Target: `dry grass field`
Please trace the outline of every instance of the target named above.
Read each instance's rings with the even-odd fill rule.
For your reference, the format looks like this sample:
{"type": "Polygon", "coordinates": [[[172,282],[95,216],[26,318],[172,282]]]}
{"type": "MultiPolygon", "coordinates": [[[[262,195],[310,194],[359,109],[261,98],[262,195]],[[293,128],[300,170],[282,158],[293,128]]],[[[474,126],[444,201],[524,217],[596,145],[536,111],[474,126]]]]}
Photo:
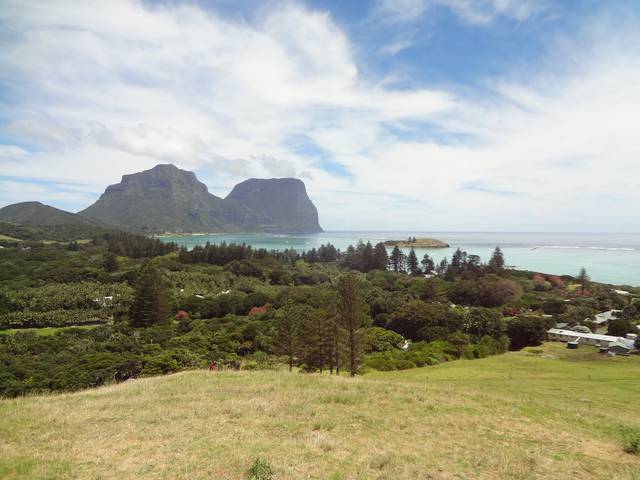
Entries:
{"type": "Polygon", "coordinates": [[[584,348],[570,352],[557,345],[548,344],[541,348],[474,361],[458,361],[440,366],[386,373],[372,373],[355,379],[279,371],[225,372],[192,371],[169,376],[143,379],[89,391],[0,401],[0,479],[48,478],[132,479],[136,478],[243,479],[257,456],[271,464],[275,479],[640,479],[640,457],[622,451],[629,436],[640,433],[640,357],[604,358],[584,348]]]}

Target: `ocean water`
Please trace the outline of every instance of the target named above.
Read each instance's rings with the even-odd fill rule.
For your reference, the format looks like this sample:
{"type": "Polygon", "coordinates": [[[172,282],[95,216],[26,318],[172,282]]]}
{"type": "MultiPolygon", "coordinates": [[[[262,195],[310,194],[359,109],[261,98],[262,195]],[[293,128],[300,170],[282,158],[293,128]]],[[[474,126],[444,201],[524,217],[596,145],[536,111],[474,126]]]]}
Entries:
{"type": "Polygon", "coordinates": [[[415,249],[419,259],[426,252],[438,263],[443,257],[449,258],[458,246],[469,254],[477,254],[487,262],[495,246],[500,246],[504,252],[506,264],[517,268],[552,274],[561,274],[577,275],[581,267],[585,267],[594,281],[623,285],[640,286],[640,234],[566,233],[443,232],[330,231],[311,235],[227,234],[219,234],[188,236],[160,236],[163,241],[172,241],[189,248],[209,242],[246,243],[257,248],[278,249],[293,248],[300,252],[329,242],[342,250],[360,240],[376,243],[380,241],[405,239],[411,236],[436,238],[450,244],[450,249],[415,249]]]}

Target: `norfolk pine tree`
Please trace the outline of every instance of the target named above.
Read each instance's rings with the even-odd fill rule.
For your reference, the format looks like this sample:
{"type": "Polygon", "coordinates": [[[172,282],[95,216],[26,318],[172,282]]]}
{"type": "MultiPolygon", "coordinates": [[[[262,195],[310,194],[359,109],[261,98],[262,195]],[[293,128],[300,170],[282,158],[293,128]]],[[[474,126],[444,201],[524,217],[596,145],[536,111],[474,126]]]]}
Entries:
{"type": "Polygon", "coordinates": [[[589,275],[587,273],[586,268],[582,267],[577,278],[581,286],[581,295],[584,295],[586,289],[589,283],[590,279],[589,275]]]}
{"type": "Polygon", "coordinates": [[[406,256],[400,249],[397,244],[392,251],[390,258],[390,264],[393,271],[397,273],[404,272],[406,267],[406,256]]]}
{"type": "Polygon", "coordinates": [[[373,255],[373,268],[379,270],[387,270],[389,263],[389,258],[386,247],[383,242],[380,242],[375,245],[373,255]]]}
{"type": "Polygon", "coordinates": [[[505,263],[504,256],[499,246],[496,247],[489,262],[489,268],[492,272],[497,273],[501,272],[505,268],[505,263]]]}
{"type": "Polygon", "coordinates": [[[287,300],[284,306],[278,312],[275,336],[275,343],[276,351],[281,354],[287,356],[288,361],[289,371],[292,371],[295,360],[299,352],[301,341],[303,321],[299,311],[291,300],[287,300]]]}
{"type": "Polygon", "coordinates": [[[427,254],[426,253],[421,261],[421,263],[423,268],[423,272],[426,274],[430,274],[434,271],[435,267],[435,265],[433,259],[427,254]]]}
{"type": "Polygon", "coordinates": [[[412,247],[407,258],[407,268],[410,274],[414,276],[419,276],[422,272],[419,265],[417,256],[413,247],[412,247]]]}
{"type": "Polygon", "coordinates": [[[369,324],[370,320],[368,313],[368,307],[364,301],[361,293],[358,278],[353,274],[345,274],[338,280],[338,299],[337,310],[339,322],[345,333],[345,340],[349,364],[350,375],[355,376],[360,367],[360,362],[363,350],[363,336],[364,328],[369,324]]]}
{"type": "Polygon", "coordinates": [[[169,319],[170,308],[169,291],[160,273],[151,262],[147,262],[142,268],[141,275],[137,283],[135,296],[130,311],[130,322],[133,327],[146,327],[157,324],[168,323],[169,319]]]}

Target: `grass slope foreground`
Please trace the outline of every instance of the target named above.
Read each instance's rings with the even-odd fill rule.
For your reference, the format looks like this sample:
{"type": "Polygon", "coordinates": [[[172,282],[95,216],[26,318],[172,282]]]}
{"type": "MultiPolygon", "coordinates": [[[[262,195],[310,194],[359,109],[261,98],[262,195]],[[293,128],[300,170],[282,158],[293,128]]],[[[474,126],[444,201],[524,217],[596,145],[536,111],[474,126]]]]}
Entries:
{"type": "Polygon", "coordinates": [[[472,361],[457,361],[439,366],[385,373],[372,373],[356,379],[280,371],[226,372],[191,371],[169,376],[143,379],[73,394],[27,397],[0,401],[0,478],[144,478],[245,479],[257,458],[269,466],[274,479],[636,479],[640,478],[640,457],[623,452],[624,443],[640,432],[639,385],[640,358],[602,358],[586,347],[569,353],[560,344],[472,361]]]}

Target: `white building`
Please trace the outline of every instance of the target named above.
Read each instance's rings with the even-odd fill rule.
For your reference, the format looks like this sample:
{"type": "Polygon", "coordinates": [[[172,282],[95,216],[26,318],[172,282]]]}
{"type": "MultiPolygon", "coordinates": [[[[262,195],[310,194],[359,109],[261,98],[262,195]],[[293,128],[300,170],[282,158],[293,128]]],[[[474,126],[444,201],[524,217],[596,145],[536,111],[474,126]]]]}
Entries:
{"type": "Polygon", "coordinates": [[[607,347],[611,344],[616,343],[621,343],[625,345],[629,345],[633,349],[633,341],[625,338],[599,334],[575,332],[575,331],[552,328],[547,331],[549,341],[576,342],[583,344],[603,347],[607,347]]]}
{"type": "Polygon", "coordinates": [[[584,320],[594,323],[599,327],[607,323],[611,320],[616,320],[617,318],[616,314],[622,312],[622,310],[614,310],[616,309],[596,314],[593,320],[589,319],[584,320]]]}

